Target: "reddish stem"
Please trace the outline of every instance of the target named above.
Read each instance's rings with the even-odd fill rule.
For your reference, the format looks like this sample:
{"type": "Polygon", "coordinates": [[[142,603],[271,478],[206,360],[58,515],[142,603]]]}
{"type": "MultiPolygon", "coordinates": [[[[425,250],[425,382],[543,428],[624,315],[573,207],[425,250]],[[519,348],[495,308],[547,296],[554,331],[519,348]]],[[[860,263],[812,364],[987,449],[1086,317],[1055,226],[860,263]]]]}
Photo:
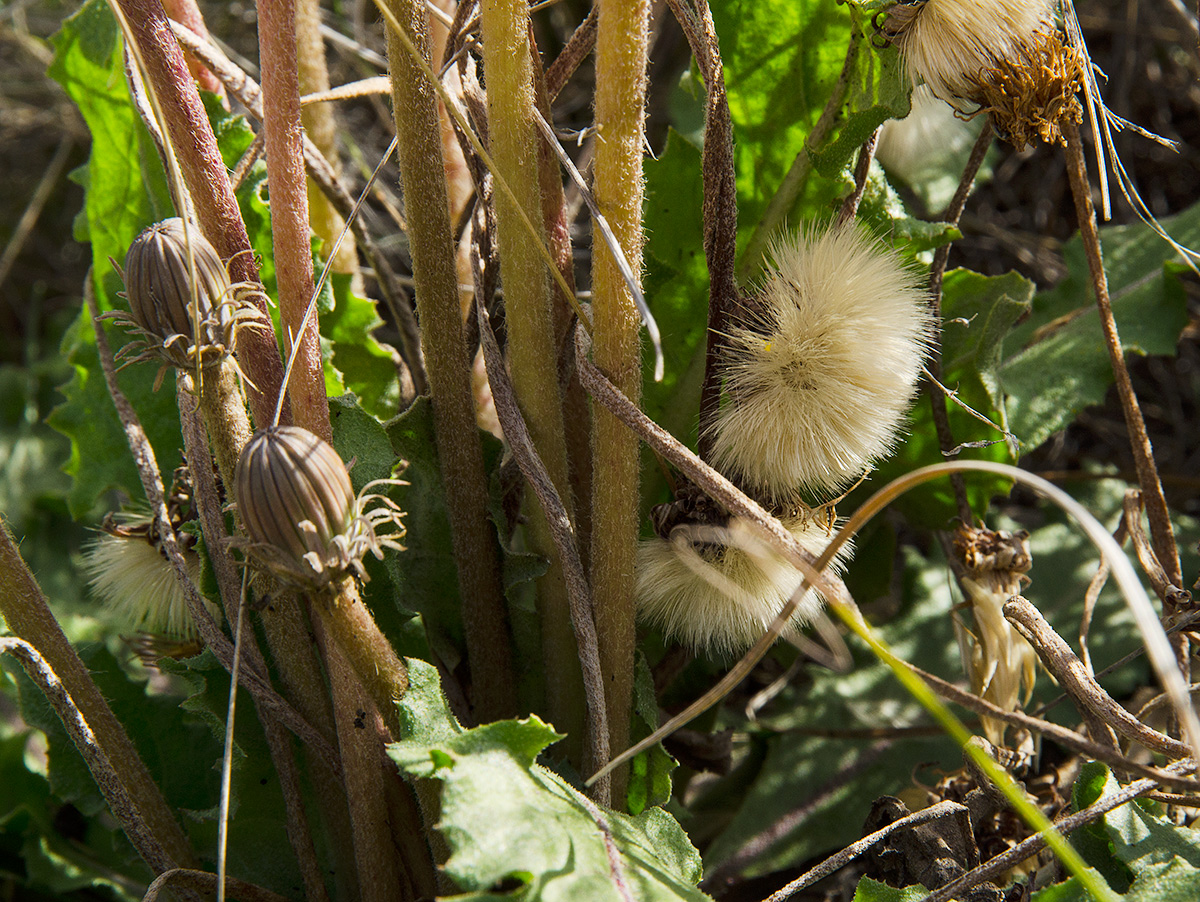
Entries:
{"type": "MultiPolygon", "coordinates": [[[[231,278],[236,282],[260,283],[257,263],[213,132],[184,58],[159,0],[117,0],[135,42],[140,50],[149,83],[160,102],[166,132],[175,152],[201,227],[222,258],[229,261],[231,278]]],[[[238,362],[252,384],[247,391],[255,420],[262,426],[270,422],[284,371],[273,332],[248,329],[239,334],[238,362]]],[[[264,297],[254,299],[264,316],[269,313],[264,297]]],[[[283,422],[290,422],[290,413],[285,409],[283,422]]]]}
{"type": "Polygon", "coordinates": [[[294,421],[327,441],[332,441],[315,311],[301,334],[301,327],[314,286],[303,147],[295,30],[295,8],[293,0],[261,0],[258,5],[263,119],[270,198],[273,249],[282,321],[286,326],[285,340],[290,354],[293,336],[299,335],[300,347],[288,389],[294,421]]]}

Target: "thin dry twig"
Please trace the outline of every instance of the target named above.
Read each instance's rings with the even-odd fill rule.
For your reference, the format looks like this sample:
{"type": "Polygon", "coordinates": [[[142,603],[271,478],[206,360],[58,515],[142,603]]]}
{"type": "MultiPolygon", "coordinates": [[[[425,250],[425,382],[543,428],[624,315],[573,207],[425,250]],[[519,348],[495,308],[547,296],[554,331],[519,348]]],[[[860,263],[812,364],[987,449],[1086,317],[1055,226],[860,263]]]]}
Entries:
{"type": "Polygon", "coordinates": [[[1020,596],[1014,596],[1005,603],[1003,610],[1006,618],[1012,622],[1037,652],[1044,665],[1082,709],[1091,711],[1120,734],[1152,750],[1176,759],[1188,758],[1192,753],[1186,744],[1156,731],[1137,720],[1102,689],[1088,673],[1087,669],[1029,601],[1020,596]]]}
{"type": "Polygon", "coordinates": [[[851,844],[795,879],[771,895],[765,902],[783,902],[802,890],[832,874],[863,854],[898,829],[909,828],[946,817],[965,817],[968,809],[956,802],[944,800],[927,808],[899,819],[851,844]]]}
{"type": "Polygon", "coordinates": [[[878,127],[869,137],[867,141],[861,146],[855,168],[854,177],[855,186],[851,193],[844,201],[836,219],[836,226],[840,227],[855,218],[865,190],[880,131],[878,127]]]}
{"type": "Polygon", "coordinates": [[[1124,359],[1124,353],[1113,314],[1104,267],[1097,224],[1078,126],[1070,121],[1063,121],[1063,131],[1066,142],[1067,169],[1075,204],[1078,223],[1097,301],[1102,326],[1133,455],[1139,483],[1146,507],[1153,547],[1170,583],[1175,586],[1182,585],[1180,559],[1162,487],[1145,424],[1124,359]]]}
{"type": "Polygon", "coordinates": [[[0,653],[8,653],[19,659],[30,678],[40,688],[66,728],[110,808],[141,858],[158,874],[174,867],[176,863],[144,820],[122,782],[112,761],[98,742],[91,728],[68,691],[52,668],[33,645],[21,639],[0,636],[0,653]]]}

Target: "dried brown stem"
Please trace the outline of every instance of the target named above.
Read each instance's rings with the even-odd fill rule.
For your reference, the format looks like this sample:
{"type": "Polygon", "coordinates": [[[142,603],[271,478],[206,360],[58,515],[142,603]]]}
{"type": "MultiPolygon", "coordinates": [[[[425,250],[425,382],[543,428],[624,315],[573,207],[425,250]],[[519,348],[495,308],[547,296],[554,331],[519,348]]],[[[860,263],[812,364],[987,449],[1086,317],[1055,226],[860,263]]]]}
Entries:
{"type": "Polygon", "coordinates": [[[854,188],[851,193],[842,204],[836,219],[836,225],[841,226],[855,218],[865,190],[880,131],[878,127],[860,148],[854,172],[854,188]]]}
{"type": "MultiPolygon", "coordinates": [[[[41,689],[59,717],[86,764],[111,811],[140,856],[156,874],[176,866],[176,856],[181,850],[191,860],[191,853],[174,819],[170,818],[172,837],[160,837],[156,828],[161,825],[135,801],[128,790],[130,761],[113,757],[114,748],[100,740],[83,714],[72,695],[47,661],[31,643],[17,638],[0,637],[0,653],[8,653],[19,659],[31,680],[41,689]],[[181,849],[169,850],[164,843],[183,842],[181,849]],[[114,760],[121,761],[122,771],[115,769],[114,760]]],[[[11,587],[9,578],[18,575],[10,572],[9,547],[11,539],[5,522],[0,525],[0,591],[7,592],[11,587]]],[[[137,768],[142,763],[134,752],[137,768]]]]}
{"type": "Polygon", "coordinates": [[[711,454],[712,428],[719,408],[723,370],[722,355],[726,335],[741,306],[735,273],[737,221],[736,177],[733,149],[733,130],[717,37],[707,2],[700,0],[697,10],[692,10],[685,0],[670,0],[670,7],[683,30],[706,83],[707,93],[704,146],[702,160],[703,194],[703,230],[706,261],[710,279],[705,367],[699,406],[699,457],[707,462],[711,454]]]}
{"type": "Polygon", "coordinates": [[[1033,605],[1021,596],[1015,596],[1004,604],[1004,615],[1034,647],[1045,666],[1077,704],[1095,714],[1105,723],[1122,735],[1152,751],[1156,751],[1175,759],[1188,758],[1192,753],[1186,744],[1160,733],[1141,723],[1109,696],[1089,674],[1085,666],[1051,627],[1033,605]]]}
{"type": "Polygon", "coordinates": [[[1172,585],[1182,586],[1180,559],[1166,503],[1145,424],[1124,359],[1124,353],[1113,314],[1104,267],[1096,217],[1092,202],[1082,142],[1077,125],[1068,119],[1063,122],[1068,172],[1081,236],[1097,301],[1104,336],[1129,437],[1139,483],[1145,503],[1153,547],[1172,585]]]}
{"type": "MultiPolygon", "coordinates": [[[[177,868],[160,874],[149,886],[141,902],[156,902],[164,891],[205,893],[207,897],[215,897],[217,891],[218,879],[215,873],[191,869],[177,868]]],[[[247,902],[291,902],[288,898],[252,883],[226,876],[225,881],[225,889],[230,897],[247,902]]]]}

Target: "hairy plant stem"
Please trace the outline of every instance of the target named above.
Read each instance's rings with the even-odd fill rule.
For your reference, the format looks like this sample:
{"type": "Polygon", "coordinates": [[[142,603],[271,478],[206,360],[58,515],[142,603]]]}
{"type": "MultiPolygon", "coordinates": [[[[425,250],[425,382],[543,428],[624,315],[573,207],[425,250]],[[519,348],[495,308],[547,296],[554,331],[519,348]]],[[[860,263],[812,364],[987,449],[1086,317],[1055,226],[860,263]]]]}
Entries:
{"type": "Polygon", "coordinates": [[[371,614],[361,599],[354,580],[348,577],[326,594],[312,598],[310,607],[315,608],[324,627],[337,645],[375,703],[389,730],[399,736],[399,723],[395,705],[408,689],[407,667],[396,654],[390,643],[378,628],[371,614]]]}
{"type": "Polygon", "coordinates": [[[252,429],[246,409],[237,372],[231,361],[226,360],[213,372],[205,373],[200,383],[199,406],[222,480],[225,486],[232,486],[236,465],[242,449],[252,436],[252,429]]]}
{"type": "MultiPolygon", "coordinates": [[[[593,481],[592,508],[591,578],[600,663],[605,692],[611,748],[622,749],[628,746],[636,638],[635,564],[639,522],[639,439],[599,404],[593,410],[593,471],[602,477],[593,481]]],[[[650,1],[602,0],[599,9],[596,49],[596,126],[599,133],[594,164],[594,194],[635,275],[641,271],[643,236],[642,226],[644,117],[650,1]]],[[[611,251],[599,241],[593,251],[593,361],[635,405],[641,390],[640,316],[611,251]]],[[[614,798],[623,800],[627,770],[614,773],[614,798]]]]}
{"type": "MultiPolygon", "coordinates": [[[[116,0],[126,25],[138,47],[148,83],[157,96],[166,121],[165,129],[176,155],[202,230],[228,265],[234,282],[260,283],[257,264],[218,146],[185,60],[158,0],[116,0]]],[[[238,348],[238,361],[250,381],[249,400],[256,423],[270,424],[284,372],[274,334],[269,330],[247,330],[238,348]]],[[[253,297],[264,317],[270,317],[264,296],[253,297]]],[[[290,423],[290,411],[285,407],[282,422],[290,423]]]]}
{"type": "Polygon", "coordinates": [[[264,129],[271,215],[272,245],[278,286],[281,321],[285,330],[285,349],[291,354],[293,342],[299,342],[299,351],[287,390],[295,423],[330,443],[332,439],[315,311],[301,331],[314,286],[304,162],[298,75],[294,0],[261,0],[257,3],[264,129]]]}
{"type": "MultiPolygon", "coordinates": [[[[238,607],[243,602],[241,583],[229,550],[205,427],[198,413],[204,402],[196,403],[194,383],[188,375],[180,373],[177,377],[177,390],[186,456],[191,471],[196,503],[207,550],[218,584],[227,622],[236,623],[238,607]]],[[[299,865],[308,898],[320,902],[328,899],[300,789],[290,736],[260,692],[251,694],[281,786],[288,815],[288,836],[299,865]]],[[[217,431],[224,421],[218,419],[207,431],[215,445],[227,444],[225,454],[231,467],[236,464],[236,452],[251,434],[241,393],[232,394],[212,388],[211,395],[240,427],[224,430],[241,436],[240,443],[217,431]]],[[[240,647],[243,666],[264,675],[269,672],[252,630],[243,630],[240,647]]],[[[318,791],[326,802],[345,808],[344,799],[337,799],[339,782],[318,755],[312,755],[311,765],[323,775],[318,791]]],[[[217,378],[204,384],[224,382],[226,374],[237,376],[227,361],[222,366],[217,378]]],[[[328,828],[334,848],[339,844],[331,821],[328,828]]],[[[222,482],[233,476],[231,470],[221,470],[222,482]]]]}
{"type": "MultiPolygon", "coordinates": [[[[22,559],[7,521],[0,519],[0,613],[10,631],[33,648],[50,669],[74,704],[92,733],[94,743],[109,762],[138,819],[169,860],[147,860],[148,864],[160,871],[164,866],[194,866],[197,860],[183,831],[121,724],[117,719],[56,620],[36,580],[22,559]]],[[[130,823],[131,839],[135,836],[140,826],[130,823]]]]}
{"type": "MultiPolygon", "coordinates": [[[[515,714],[514,682],[506,610],[501,584],[496,538],[487,512],[488,487],[475,413],[468,356],[463,335],[453,234],[450,220],[435,89],[392,26],[387,30],[401,178],[407,203],[409,234],[422,344],[430,387],[439,460],[451,524],[476,718],[486,722],[515,714]]],[[[388,0],[386,6],[415,50],[428,63],[427,11],[414,0],[388,0]]]]}
{"type": "MultiPolygon", "coordinates": [[[[505,298],[511,373],[518,400],[536,447],[573,521],[574,514],[570,496],[561,400],[553,339],[549,285],[537,237],[524,227],[520,212],[535,224],[542,222],[533,85],[533,62],[528,41],[529,15],[525,0],[483,0],[480,15],[484,64],[487,80],[489,136],[497,177],[505,180],[512,190],[516,206],[503,191],[496,194],[497,231],[505,298]]],[[[550,569],[538,582],[548,716],[553,724],[568,735],[566,750],[573,762],[580,763],[583,747],[585,705],[578,649],[572,627],[562,564],[554,545],[545,510],[532,503],[529,530],[531,548],[551,560],[550,569]]]]}
{"type": "MultiPolygon", "coordinates": [[[[320,30],[320,0],[295,0],[295,24],[299,90],[302,96],[329,90],[330,82],[326,61],[324,42],[320,30]]],[[[305,134],[337,171],[337,126],[332,103],[309,103],[302,107],[301,116],[305,134]]],[[[313,231],[324,243],[324,252],[327,257],[344,223],[317,183],[310,178],[307,184],[310,223],[313,231]]],[[[358,267],[353,235],[346,235],[333,259],[333,271],[353,275],[358,267]]]]}
{"type": "Polygon", "coordinates": [[[317,641],[327,665],[336,717],[335,721],[339,748],[344,765],[345,781],[353,832],[355,858],[362,902],[388,902],[399,899],[413,899],[412,895],[402,891],[397,852],[388,823],[383,784],[385,777],[379,761],[376,708],[337,646],[331,641],[319,615],[311,609],[323,603],[317,601],[309,604],[317,641]]]}
{"type": "MultiPolygon", "coordinates": [[[[1147,515],[1153,548],[1171,584],[1177,587],[1182,586],[1181,564],[1168,510],[1145,424],[1124,358],[1124,353],[1113,314],[1104,267],[1098,229],[1078,126],[1070,120],[1063,120],[1063,131],[1066,141],[1066,161],[1082,240],[1097,301],[1102,328],[1127,429],[1139,483],[1147,515]]],[[[1190,671],[1187,636],[1180,633],[1171,637],[1178,661],[1186,677],[1190,671]]]]}
{"type": "MultiPolygon", "coordinates": [[[[411,305],[403,295],[397,275],[371,239],[361,217],[354,217],[351,223],[351,229],[370,266],[375,270],[383,301],[395,319],[401,338],[399,351],[412,376],[417,393],[428,393],[428,386],[420,350],[420,338],[411,305]]],[[[244,105],[251,116],[262,121],[261,91],[257,83],[231,61],[217,48],[176,23],[173,30],[180,43],[212,69],[230,93],[244,105]]],[[[340,216],[349,219],[356,202],[339,180],[331,164],[311,140],[304,138],[305,165],[310,179],[318,185],[340,216]]]]}
{"type": "Polygon", "coordinates": [[[732,319],[742,305],[735,273],[737,221],[736,181],[732,124],[719,48],[710,11],[706,2],[699,3],[696,12],[682,0],[672,0],[670,7],[684,31],[706,84],[705,140],[702,159],[704,248],[709,277],[709,296],[706,346],[699,409],[698,448],[701,459],[707,460],[711,453],[714,422],[720,405],[725,337],[732,319]]]}
{"type": "MultiPolygon", "coordinates": [[[[192,31],[207,39],[209,34],[201,12],[195,0],[163,0],[164,11],[169,18],[184,25],[192,31]]],[[[216,94],[224,99],[225,95],[224,88],[218,78],[199,60],[189,56],[187,67],[201,89],[216,94]]]]}
{"type": "MultiPolygon", "coordinates": [[[[952,245],[947,243],[936,250],[929,278],[929,303],[934,327],[938,330],[936,340],[930,342],[930,347],[925,366],[927,375],[924,384],[930,400],[933,420],[941,451],[945,455],[957,446],[949,424],[945,393],[941,386],[942,375],[941,358],[941,315],[942,287],[952,245]]],[[[989,119],[985,123],[973,147],[955,193],[941,218],[943,222],[957,226],[974,185],[974,180],[992,142],[993,130],[989,119]]],[[[959,517],[965,525],[972,523],[973,518],[962,473],[954,473],[950,478],[959,517]]]]}

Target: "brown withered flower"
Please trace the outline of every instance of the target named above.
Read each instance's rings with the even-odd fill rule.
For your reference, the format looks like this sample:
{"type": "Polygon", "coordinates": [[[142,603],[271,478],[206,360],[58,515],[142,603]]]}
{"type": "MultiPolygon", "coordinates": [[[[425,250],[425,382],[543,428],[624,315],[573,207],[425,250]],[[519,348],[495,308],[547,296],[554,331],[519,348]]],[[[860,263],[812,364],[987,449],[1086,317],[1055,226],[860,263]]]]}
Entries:
{"type": "Polygon", "coordinates": [[[154,224],[140,233],[127,251],[122,276],[130,312],[116,312],[104,315],[123,324],[139,337],[125,346],[118,355],[130,358],[128,362],[159,359],[166,365],[189,370],[217,365],[234,352],[238,329],[249,324],[265,329],[264,317],[258,309],[243,298],[252,286],[231,284],[225,264],[198,226],[192,225],[185,231],[183,219],[176,217],[154,224]],[[193,266],[196,280],[194,293],[191,276],[193,266]],[[192,266],[189,265],[189,238],[192,266]]]}
{"type": "Polygon", "coordinates": [[[235,471],[235,491],[238,507],[249,539],[239,543],[256,562],[286,582],[311,591],[329,587],[351,572],[366,580],[362,560],[368,550],[380,559],[384,547],[400,550],[404,529],[398,506],[382,494],[370,492],[375,486],[400,484],[394,479],[376,480],[367,484],[356,498],[345,465],[331,445],[302,427],[278,426],[257,432],[243,448],[235,471]]]}

